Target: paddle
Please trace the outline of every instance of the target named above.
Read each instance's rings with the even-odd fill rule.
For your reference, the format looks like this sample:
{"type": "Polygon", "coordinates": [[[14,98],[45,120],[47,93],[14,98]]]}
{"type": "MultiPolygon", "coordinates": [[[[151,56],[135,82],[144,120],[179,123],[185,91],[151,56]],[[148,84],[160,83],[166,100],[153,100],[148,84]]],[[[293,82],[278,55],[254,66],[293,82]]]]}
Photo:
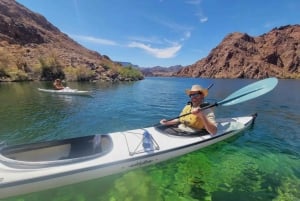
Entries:
{"type": "Polygon", "coordinates": [[[214,85],[213,82],[212,85],[211,83],[207,89],[208,90],[214,85]]]}
{"type": "MultiPolygon", "coordinates": [[[[213,107],[222,105],[223,106],[228,106],[236,104],[250,100],[258,97],[274,89],[278,82],[277,78],[268,78],[261,80],[248,85],[236,91],[227,97],[225,99],[210,105],[209,105],[202,108],[200,109],[203,110],[213,107]]],[[[171,119],[166,120],[169,121],[182,117],[183,117],[188,115],[192,113],[188,113],[171,119]]]]}

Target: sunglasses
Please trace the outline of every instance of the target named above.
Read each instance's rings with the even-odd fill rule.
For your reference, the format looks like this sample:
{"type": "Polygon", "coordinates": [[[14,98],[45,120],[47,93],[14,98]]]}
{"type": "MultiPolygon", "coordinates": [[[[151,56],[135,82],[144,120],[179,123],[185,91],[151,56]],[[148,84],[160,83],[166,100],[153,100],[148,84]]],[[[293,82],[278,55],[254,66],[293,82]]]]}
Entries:
{"type": "Polygon", "coordinates": [[[195,98],[203,94],[200,92],[199,93],[191,94],[188,96],[191,98],[195,98]]]}

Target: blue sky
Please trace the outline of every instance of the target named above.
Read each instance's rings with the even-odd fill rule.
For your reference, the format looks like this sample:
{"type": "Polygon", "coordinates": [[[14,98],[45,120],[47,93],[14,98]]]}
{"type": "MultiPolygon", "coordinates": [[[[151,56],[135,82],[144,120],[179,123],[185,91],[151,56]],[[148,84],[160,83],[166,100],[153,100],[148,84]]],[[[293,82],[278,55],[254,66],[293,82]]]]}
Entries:
{"type": "Polygon", "coordinates": [[[298,24],[300,23],[300,0],[295,0],[16,0],[29,9],[42,15],[51,23],[79,43],[87,48],[108,56],[115,61],[130,62],[141,67],[163,66],[167,67],[175,65],[190,65],[203,58],[222,41],[225,36],[233,32],[239,32],[246,33],[252,36],[258,36],[268,32],[275,27],[298,24]]]}

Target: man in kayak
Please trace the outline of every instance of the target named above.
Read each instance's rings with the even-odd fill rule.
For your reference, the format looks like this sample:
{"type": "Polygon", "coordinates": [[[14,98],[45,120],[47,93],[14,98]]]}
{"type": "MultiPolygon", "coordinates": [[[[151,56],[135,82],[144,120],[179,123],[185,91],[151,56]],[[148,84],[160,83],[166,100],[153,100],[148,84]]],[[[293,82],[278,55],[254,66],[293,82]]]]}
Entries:
{"type": "Polygon", "coordinates": [[[212,135],[216,134],[217,130],[214,112],[211,108],[206,109],[202,111],[201,112],[201,107],[204,107],[204,99],[208,94],[208,90],[203,88],[199,85],[193,85],[191,89],[186,89],[186,94],[190,97],[191,101],[184,107],[180,115],[181,117],[179,118],[168,121],[165,119],[163,119],[159,122],[163,125],[172,125],[179,124],[178,128],[185,131],[192,132],[198,131],[204,129],[212,135]],[[181,115],[188,114],[186,113],[191,113],[191,114],[184,116],[181,115]]]}
{"type": "Polygon", "coordinates": [[[57,90],[59,90],[64,89],[64,85],[63,87],[62,83],[60,79],[55,79],[54,83],[53,84],[54,88],[57,90]]]}

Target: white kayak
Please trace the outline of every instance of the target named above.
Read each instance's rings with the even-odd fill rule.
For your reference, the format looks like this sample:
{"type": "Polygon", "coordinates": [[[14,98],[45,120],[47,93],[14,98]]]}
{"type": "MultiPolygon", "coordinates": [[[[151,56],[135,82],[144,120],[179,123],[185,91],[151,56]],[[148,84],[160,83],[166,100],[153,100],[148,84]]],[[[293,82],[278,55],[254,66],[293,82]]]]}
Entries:
{"type": "Polygon", "coordinates": [[[64,87],[66,88],[60,90],[50,89],[46,89],[38,88],[39,91],[44,92],[57,94],[66,95],[90,95],[91,93],[91,91],[83,91],[75,89],[72,89],[68,87],[64,87]]]}
{"type": "Polygon", "coordinates": [[[190,133],[181,131],[176,127],[168,127],[162,126],[145,128],[107,134],[102,134],[72,138],[68,139],[42,142],[21,145],[7,146],[4,142],[0,148],[0,199],[61,186],[71,184],[102,177],[157,163],[195,151],[207,146],[229,138],[250,127],[254,122],[256,114],[242,117],[217,119],[218,126],[218,130],[217,134],[212,136],[206,132],[190,133]]]}

